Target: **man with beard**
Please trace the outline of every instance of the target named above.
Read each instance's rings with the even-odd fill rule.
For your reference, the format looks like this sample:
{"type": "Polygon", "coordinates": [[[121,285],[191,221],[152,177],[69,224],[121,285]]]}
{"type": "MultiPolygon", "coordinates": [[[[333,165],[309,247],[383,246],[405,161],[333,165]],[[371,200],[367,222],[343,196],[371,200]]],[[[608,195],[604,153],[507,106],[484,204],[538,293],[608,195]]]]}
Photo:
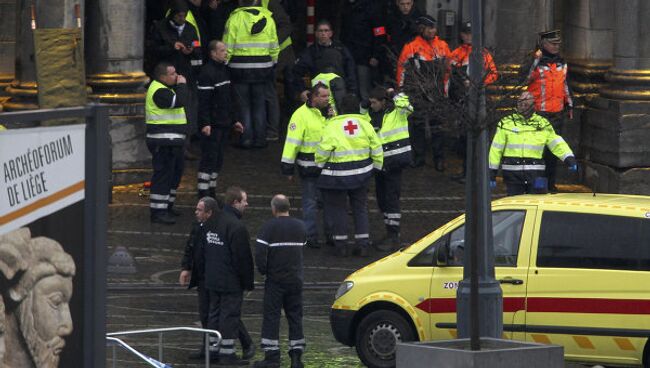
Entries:
{"type": "Polygon", "coordinates": [[[491,173],[490,187],[495,188],[497,171],[501,167],[508,195],[529,194],[542,194],[547,192],[546,179],[544,173],[545,166],[542,157],[545,148],[549,149],[554,155],[565,162],[571,171],[577,172],[577,164],[573,153],[562,137],[556,134],[552,126],[547,119],[534,112],[534,99],[531,93],[525,91],[518,99],[516,113],[504,117],[499,123],[489,151],[489,166],[491,173]]]}
{"type": "Polygon", "coordinates": [[[38,368],[56,368],[59,364],[60,355],[65,345],[64,338],[72,333],[73,327],[69,306],[73,287],[72,278],[75,274],[75,265],[71,256],[65,252],[59,243],[51,239],[40,237],[32,239],[29,229],[23,228],[0,237],[0,258],[4,267],[0,267],[1,274],[0,283],[6,310],[5,332],[4,337],[6,351],[1,365],[5,367],[38,368]]]}

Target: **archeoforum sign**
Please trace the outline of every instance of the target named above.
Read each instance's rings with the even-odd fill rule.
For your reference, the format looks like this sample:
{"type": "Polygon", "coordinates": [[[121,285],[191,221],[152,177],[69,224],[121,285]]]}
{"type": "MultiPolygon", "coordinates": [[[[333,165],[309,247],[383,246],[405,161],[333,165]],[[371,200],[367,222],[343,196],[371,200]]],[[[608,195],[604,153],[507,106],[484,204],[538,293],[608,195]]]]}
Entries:
{"type": "Polygon", "coordinates": [[[0,183],[0,367],[78,367],[84,352],[83,322],[84,314],[84,264],[85,178],[86,124],[55,127],[18,129],[0,132],[0,165],[2,169],[0,183]]]}

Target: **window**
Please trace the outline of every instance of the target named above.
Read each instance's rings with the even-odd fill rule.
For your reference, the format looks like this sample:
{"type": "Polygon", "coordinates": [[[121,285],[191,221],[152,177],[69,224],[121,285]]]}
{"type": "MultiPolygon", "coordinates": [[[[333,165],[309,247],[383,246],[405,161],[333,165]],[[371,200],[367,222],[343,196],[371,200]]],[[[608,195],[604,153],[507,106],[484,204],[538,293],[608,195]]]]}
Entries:
{"type": "MultiPolygon", "coordinates": [[[[525,215],[525,211],[495,211],[492,215],[495,263],[496,266],[516,266],[517,257],[525,215]]],[[[448,244],[449,252],[449,266],[462,266],[462,261],[465,255],[465,226],[462,225],[440,239],[420,253],[409,262],[409,266],[432,266],[434,263],[434,258],[435,249],[442,244],[448,244]]]]}
{"type": "Polygon", "coordinates": [[[632,270],[650,270],[650,220],[638,218],[591,214],[545,211],[542,220],[537,259],[537,265],[541,267],[586,268],[632,270]]]}

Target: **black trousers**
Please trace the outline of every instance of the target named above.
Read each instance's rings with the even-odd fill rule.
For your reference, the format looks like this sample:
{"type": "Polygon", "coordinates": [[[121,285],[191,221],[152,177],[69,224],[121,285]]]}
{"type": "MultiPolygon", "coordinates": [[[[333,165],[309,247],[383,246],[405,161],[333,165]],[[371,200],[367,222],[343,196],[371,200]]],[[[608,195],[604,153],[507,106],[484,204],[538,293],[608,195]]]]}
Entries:
{"type": "Polygon", "coordinates": [[[436,161],[444,159],[444,135],[437,122],[429,120],[423,116],[413,116],[417,114],[414,112],[409,118],[409,129],[410,141],[412,149],[412,157],[413,163],[418,164],[425,162],[426,148],[427,144],[426,139],[426,131],[425,127],[428,123],[431,128],[431,143],[433,159],[436,161]]]}
{"type": "Polygon", "coordinates": [[[150,196],[150,210],[152,215],[158,213],[167,211],[169,207],[173,206],[176,196],[176,192],[181,180],[184,168],[183,146],[178,146],[160,145],[154,142],[148,142],[147,146],[152,155],[152,159],[153,173],[151,181],[150,196]]]}
{"type": "Polygon", "coordinates": [[[542,194],[547,193],[547,187],[546,178],[542,170],[515,171],[503,170],[503,178],[506,185],[507,193],[508,196],[523,194],[542,194]]]}
{"type": "Polygon", "coordinates": [[[400,203],[402,175],[402,169],[395,169],[397,170],[384,171],[377,173],[375,177],[376,196],[379,209],[383,212],[386,229],[388,233],[394,233],[399,234],[401,218],[400,203]]]}
{"type": "MultiPolygon", "coordinates": [[[[548,180],[548,188],[549,190],[555,187],[556,182],[556,178],[557,166],[558,158],[554,155],[545,147],[543,157],[546,167],[545,174],[548,180]]],[[[565,112],[563,111],[553,113],[539,112],[537,113],[549,120],[554,129],[557,135],[561,135],[563,130],[565,117],[565,112]]]]}
{"type": "Polygon", "coordinates": [[[326,223],[331,225],[333,238],[336,247],[341,247],[347,245],[348,235],[348,216],[347,209],[348,197],[351,206],[354,220],[354,232],[355,244],[359,246],[365,247],[369,245],[369,227],[367,197],[368,193],[368,183],[358,188],[346,190],[321,189],[322,196],[325,209],[326,223]]]}
{"type": "MultiPolygon", "coordinates": [[[[210,295],[210,292],[204,287],[201,282],[197,287],[199,316],[201,323],[202,328],[209,328],[210,295]]],[[[252,345],[253,341],[244,324],[240,318],[239,325],[238,338],[243,349],[248,349],[252,345]]]]}
{"type": "Polygon", "coordinates": [[[224,149],[228,136],[230,132],[230,128],[213,128],[210,137],[200,133],[201,141],[201,158],[199,164],[197,186],[198,192],[200,197],[210,195],[214,197],[216,190],[218,175],[223,165],[224,149]]]}
{"type": "Polygon", "coordinates": [[[303,330],[303,325],[302,321],[303,313],[302,284],[285,284],[272,281],[267,278],[265,285],[263,307],[264,305],[261,341],[261,346],[264,351],[275,351],[279,350],[279,334],[281,310],[284,309],[289,328],[289,350],[304,350],[306,345],[303,330]]]}
{"type": "MultiPolygon", "coordinates": [[[[240,328],[241,308],[243,300],[243,292],[232,292],[226,293],[209,290],[210,305],[208,319],[208,328],[218,330],[222,336],[221,344],[218,350],[219,355],[233,355],[236,351],[234,343],[235,339],[238,338],[240,328]]],[[[211,335],[210,340],[210,351],[215,353],[217,349],[214,345],[214,339],[211,335]]]]}

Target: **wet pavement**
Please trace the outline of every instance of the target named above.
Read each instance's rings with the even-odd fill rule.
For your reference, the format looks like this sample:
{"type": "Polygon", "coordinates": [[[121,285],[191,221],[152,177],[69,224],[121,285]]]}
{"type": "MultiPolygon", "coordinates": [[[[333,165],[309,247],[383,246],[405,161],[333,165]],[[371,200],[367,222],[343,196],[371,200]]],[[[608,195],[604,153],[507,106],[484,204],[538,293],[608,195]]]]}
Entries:
{"type": "MultiPolygon", "coordinates": [[[[196,292],[177,286],[181,259],[196,202],[196,161],[188,161],[175,208],[183,212],[176,225],[170,226],[149,223],[148,197],[139,196],[139,185],[116,188],[109,211],[108,255],[112,254],[120,247],[124,247],[135,262],[135,273],[112,272],[108,274],[107,332],[179,326],[199,327],[196,292]]],[[[320,249],[305,248],[305,292],[304,327],[308,347],[303,359],[307,367],[362,367],[354,349],[342,345],[333,339],[329,324],[329,310],[338,284],[349,274],[367,264],[386,255],[372,249],[369,258],[350,257],[342,259],[333,257],[331,247],[325,246],[320,249]]],[[[260,226],[271,217],[270,200],[274,194],[281,193],[290,196],[293,216],[301,217],[300,188],[299,181],[289,182],[280,173],[281,142],[271,142],[266,149],[244,150],[228,147],[224,166],[218,180],[218,192],[223,192],[229,185],[239,185],[248,193],[249,203],[244,219],[253,240],[260,226]]],[[[464,207],[464,186],[449,178],[460,171],[460,161],[449,159],[450,169],[443,173],[436,172],[430,163],[424,167],[406,170],[403,177],[402,202],[402,243],[414,241],[460,214],[464,207]]],[[[201,367],[203,362],[188,360],[187,355],[201,346],[201,336],[184,332],[176,332],[163,335],[163,361],[175,367],[201,367]]],[[[263,289],[262,277],[256,273],[256,289],[245,295],[242,318],[256,344],[260,338],[263,289]]],[[[144,353],[157,359],[159,338],[157,334],[125,337],[125,341],[144,353]]],[[[373,184],[369,197],[371,238],[379,238],[384,234],[383,217],[376,205],[373,184]]],[[[112,349],[107,349],[107,367],[147,367],[121,349],[117,349],[114,361],[112,349]]],[[[283,365],[288,367],[286,319],[281,323],[281,348],[283,352],[283,365]]],[[[255,359],[262,359],[263,353],[258,350],[255,359]]],[[[495,195],[502,195],[504,188],[500,186],[495,195]]]]}

